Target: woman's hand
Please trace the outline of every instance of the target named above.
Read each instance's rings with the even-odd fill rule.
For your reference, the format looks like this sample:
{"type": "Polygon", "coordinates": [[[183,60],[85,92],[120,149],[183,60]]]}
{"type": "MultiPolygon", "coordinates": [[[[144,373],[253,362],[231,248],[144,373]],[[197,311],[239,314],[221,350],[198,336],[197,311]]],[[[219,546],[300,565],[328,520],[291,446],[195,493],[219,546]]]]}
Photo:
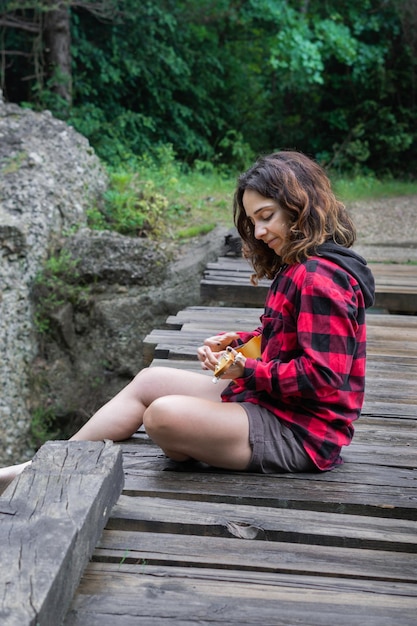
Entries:
{"type": "Polygon", "coordinates": [[[215,371],[214,370],[225,349],[236,339],[240,336],[235,332],[228,332],[210,337],[204,340],[204,345],[198,348],[197,353],[198,358],[202,364],[202,369],[215,371]]]}
{"type": "Polygon", "coordinates": [[[233,361],[218,378],[229,380],[233,380],[242,376],[243,375],[246,359],[243,355],[228,347],[226,351],[225,350],[214,352],[209,346],[205,345],[198,348],[197,353],[198,358],[202,365],[202,368],[206,370],[210,370],[214,372],[222,356],[224,356],[227,351],[233,356],[233,361]]]}
{"type": "Polygon", "coordinates": [[[222,334],[216,335],[208,338],[204,340],[204,345],[209,347],[212,351],[216,352],[224,350],[235,340],[239,338],[238,333],[234,332],[227,332],[222,334]]]}
{"type": "Polygon", "coordinates": [[[202,365],[202,368],[206,370],[210,370],[214,371],[222,352],[213,352],[209,346],[204,345],[197,349],[197,356],[202,365]]]}
{"type": "Polygon", "coordinates": [[[232,355],[233,361],[225,370],[220,376],[220,378],[228,380],[234,380],[243,376],[244,370],[245,368],[246,358],[239,352],[230,347],[227,347],[226,352],[232,355]]]}

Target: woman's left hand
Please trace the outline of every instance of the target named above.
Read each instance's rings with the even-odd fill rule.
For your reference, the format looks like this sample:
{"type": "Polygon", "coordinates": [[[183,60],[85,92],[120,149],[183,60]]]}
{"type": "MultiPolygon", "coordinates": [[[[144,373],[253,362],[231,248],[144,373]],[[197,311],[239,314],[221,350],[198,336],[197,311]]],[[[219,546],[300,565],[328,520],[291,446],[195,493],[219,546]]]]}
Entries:
{"type": "Polygon", "coordinates": [[[204,344],[209,347],[214,351],[220,351],[225,350],[227,346],[228,346],[234,341],[239,338],[238,333],[231,331],[223,333],[218,335],[212,336],[205,339],[204,344]]]}

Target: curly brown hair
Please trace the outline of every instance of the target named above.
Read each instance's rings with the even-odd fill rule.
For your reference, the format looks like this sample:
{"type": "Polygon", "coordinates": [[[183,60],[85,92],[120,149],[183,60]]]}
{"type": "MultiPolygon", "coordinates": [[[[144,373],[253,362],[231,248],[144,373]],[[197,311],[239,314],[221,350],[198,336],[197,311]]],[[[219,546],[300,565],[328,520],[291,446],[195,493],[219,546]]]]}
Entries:
{"type": "Polygon", "coordinates": [[[258,158],[254,165],[239,177],[233,203],[234,221],[242,240],[244,256],[250,259],[255,271],[253,282],[264,277],[272,279],[283,265],[301,262],[317,252],[317,248],[323,243],[330,240],[348,248],[352,246],[356,237],[355,227],[344,205],[336,199],[329,180],[323,168],[314,161],[302,153],[294,151],[282,151],[258,158]],[[288,213],[290,225],[288,239],[285,243],[279,256],[262,241],[255,238],[253,225],[247,217],[243,204],[243,194],[246,189],[254,190],[264,197],[275,200],[288,213]]]}

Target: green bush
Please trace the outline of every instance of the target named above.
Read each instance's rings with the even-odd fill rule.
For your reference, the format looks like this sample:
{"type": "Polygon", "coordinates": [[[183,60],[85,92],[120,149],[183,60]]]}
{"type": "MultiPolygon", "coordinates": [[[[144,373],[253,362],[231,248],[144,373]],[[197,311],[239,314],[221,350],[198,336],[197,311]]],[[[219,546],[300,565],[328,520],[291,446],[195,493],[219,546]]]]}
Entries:
{"type": "Polygon", "coordinates": [[[51,330],[51,320],[53,315],[60,307],[69,302],[74,305],[77,305],[88,300],[89,294],[89,288],[78,283],[77,260],[72,258],[69,252],[61,251],[51,255],[40,272],[35,276],[32,293],[35,304],[34,322],[38,332],[43,333],[47,332],[51,330]]]}
{"type": "Polygon", "coordinates": [[[29,429],[30,445],[37,450],[46,442],[55,439],[59,436],[59,429],[57,428],[56,419],[53,409],[49,408],[38,407],[33,411],[29,429]]]}
{"type": "Polygon", "coordinates": [[[104,193],[104,202],[101,209],[96,207],[87,212],[88,224],[92,229],[107,230],[112,230],[125,235],[143,237],[159,237],[164,231],[164,220],[167,212],[168,202],[166,198],[156,190],[152,180],[142,180],[138,174],[131,171],[121,170],[111,173],[109,189],[104,193]]]}

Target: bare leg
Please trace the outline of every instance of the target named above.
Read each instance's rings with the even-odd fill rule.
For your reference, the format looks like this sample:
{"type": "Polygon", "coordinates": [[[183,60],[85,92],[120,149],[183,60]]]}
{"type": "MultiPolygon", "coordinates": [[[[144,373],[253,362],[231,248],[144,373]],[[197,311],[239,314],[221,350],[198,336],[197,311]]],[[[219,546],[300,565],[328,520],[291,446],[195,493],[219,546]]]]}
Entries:
{"type": "Polygon", "coordinates": [[[183,461],[192,458],[217,467],[234,470],[245,470],[250,461],[252,452],[249,442],[249,421],[245,410],[237,403],[221,403],[195,397],[173,395],[156,399],[145,412],[144,422],[147,433],[163,450],[167,456],[177,461],[183,461]]]}
{"type": "Polygon", "coordinates": [[[142,370],[132,381],[107,403],[96,412],[90,419],[71,439],[76,440],[100,440],[107,439],[118,441],[128,438],[143,424],[143,415],[148,406],[158,398],[178,394],[200,398],[210,399],[214,402],[220,402],[220,395],[227,382],[220,381],[218,385],[213,385],[210,376],[193,372],[189,372],[173,368],[155,367],[142,370]]]}
{"type": "MultiPolygon", "coordinates": [[[[233,469],[244,469],[250,460],[250,449],[248,435],[248,421],[245,410],[236,403],[221,403],[220,394],[229,381],[220,381],[214,386],[210,375],[191,372],[170,368],[156,367],[142,370],[133,380],[113,398],[96,412],[91,418],[71,439],[75,440],[94,441],[108,439],[117,441],[129,438],[143,423],[146,412],[146,428],[168,456],[176,460],[184,460],[191,457],[218,466],[233,469]]],[[[0,470],[0,480],[9,482],[22,471],[29,462],[0,470]]]]}
{"type": "Polygon", "coordinates": [[[238,403],[221,403],[220,394],[229,381],[221,381],[214,386],[209,375],[175,369],[159,367],[142,370],[131,383],[98,411],[72,438],[79,440],[99,440],[104,439],[121,440],[131,436],[143,423],[150,437],[174,460],[181,461],[191,458],[219,467],[238,470],[246,469],[251,457],[251,450],[249,442],[249,425],[246,411],[238,403]]]}
{"type": "MultiPolygon", "coordinates": [[[[191,389],[196,395],[219,401],[221,391],[227,383],[212,384],[210,376],[171,368],[155,368],[143,369],[131,382],[106,404],[95,413],[91,418],[71,439],[76,440],[122,440],[132,435],[143,422],[143,413],[152,401],[160,396],[176,393],[189,394],[191,389]]],[[[32,462],[28,461],[17,465],[0,468],[0,492],[32,462]]]]}
{"type": "Polygon", "coordinates": [[[22,473],[23,470],[29,465],[30,465],[31,461],[28,461],[20,464],[2,468],[0,468],[0,495],[4,490],[12,481],[15,478],[22,473]]]}

